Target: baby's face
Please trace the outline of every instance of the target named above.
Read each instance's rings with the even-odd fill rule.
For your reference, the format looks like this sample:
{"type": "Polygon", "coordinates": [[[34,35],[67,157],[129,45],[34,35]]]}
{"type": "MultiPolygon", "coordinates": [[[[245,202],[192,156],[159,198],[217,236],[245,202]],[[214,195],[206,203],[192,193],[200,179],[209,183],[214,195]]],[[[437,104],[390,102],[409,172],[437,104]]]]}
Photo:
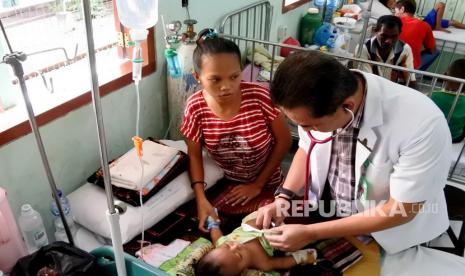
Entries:
{"type": "Polygon", "coordinates": [[[220,246],[213,250],[209,253],[214,258],[221,268],[222,275],[238,275],[247,268],[251,260],[250,254],[243,244],[238,243],[229,241],[224,243],[220,246]]]}

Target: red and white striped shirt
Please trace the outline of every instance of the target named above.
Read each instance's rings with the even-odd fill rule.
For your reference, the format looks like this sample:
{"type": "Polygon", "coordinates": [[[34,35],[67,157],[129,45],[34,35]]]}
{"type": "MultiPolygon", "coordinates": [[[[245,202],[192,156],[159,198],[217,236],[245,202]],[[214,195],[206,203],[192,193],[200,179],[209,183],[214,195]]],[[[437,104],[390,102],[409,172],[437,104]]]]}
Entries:
{"type": "MultiPolygon", "coordinates": [[[[201,142],[216,162],[224,171],[227,178],[239,182],[246,183],[254,181],[258,176],[273,148],[275,141],[271,128],[271,123],[281,112],[272,104],[268,89],[256,84],[246,82],[242,82],[240,88],[242,93],[239,113],[229,120],[223,120],[219,118],[211,111],[206,102],[201,90],[196,92],[188,99],[180,131],[186,138],[196,142],[201,142]]],[[[280,167],[277,167],[267,184],[272,185],[279,184],[282,180],[282,173],[280,167]]]]}

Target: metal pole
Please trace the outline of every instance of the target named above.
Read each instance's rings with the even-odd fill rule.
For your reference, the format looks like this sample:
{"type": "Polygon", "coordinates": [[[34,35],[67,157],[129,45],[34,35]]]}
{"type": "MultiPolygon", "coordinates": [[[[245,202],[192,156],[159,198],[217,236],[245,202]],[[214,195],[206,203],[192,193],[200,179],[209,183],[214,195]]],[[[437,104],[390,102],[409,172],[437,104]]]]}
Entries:
{"type": "Polygon", "coordinates": [[[94,46],[93,33],[89,0],[82,0],[86,32],[89,63],[90,70],[91,90],[93,104],[97,126],[101,164],[104,176],[104,183],[107,200],[108,208],[107,214],[109,221],[117,272],[119,276],[126,276],[126,271],[125,262],[123,256],[123,251],[119,220],[119,213],[115,207],[112,194],[112,186],[111,186],[105,133],[100,98],[97,72],[96,67],[95,48],[94,46]]]}
{"type": "Polygon", "coordinates": [[[24,72],[23,67],[21,62],[26,60],[26,54],[19,52],[15,52],[8,54],[3,57],[3,62],[12,66],[15,75],[18,79],[23,97],[27,112],[30,125],[35,138],[50,187],[52,191],[52,194],[58,209],[60,217],[62,220],[69,243],[74,246],[74,241],[65,216],[61,203],[59,199],[58,193],[56,185],[50,166],[39,130],[36,122],[34,113],[32,105],[29,98],[28,93],[27,87],[24,78],[24,72]]]}
{"type": "Polygon", "coordinates": [[[358,58],[361,56],[362,50],[366,35],[369,22],[371,16],[371,12],[373,3],[373,0],[370,0],[367,11],[365,12],[363,12],[363,16],[364,24],[362,30],[361,36],[360,37],[359,46],[355,57],[358,58]]]}
{"type": "Polygon", "coordinates": [[[34,135],[50,187],[52,191],[52,196],[54,199],[58,209],[69,243],[74,246],[74,241],[60,202],[57,189],[43,143],[35,118],[34,112],[29,98],[26,84],[25,84],[23,67],[21,62],[26,61],[27,55],[22,52],[13,52],[12,48],[2,22],[0,18],[0,27],[11,54],[5,54],[1,63],[9,64],[13,69],[15,75],[18,79],[23,97],[32,131],[34,135]]]}

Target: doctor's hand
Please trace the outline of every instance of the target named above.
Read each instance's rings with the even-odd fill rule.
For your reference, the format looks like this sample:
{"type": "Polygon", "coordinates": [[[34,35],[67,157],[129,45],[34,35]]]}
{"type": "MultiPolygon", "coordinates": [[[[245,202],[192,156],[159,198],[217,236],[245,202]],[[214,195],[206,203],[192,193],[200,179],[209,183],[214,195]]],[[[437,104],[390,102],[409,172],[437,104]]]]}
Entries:
{"type": "Polygon", "coordinates": [[[308,244],[314,241],[313,235],[307,228],[311,225],[293,224],[288,224],[280,226],[271,229],[270,233],[265,233],[265,237],[273,248],[289,252],[296,251],[302,248],[308,244]]]}
{"type": "Polygon", "coordinates": [[[248,183],[246,184],[240,184],[234,187],[229,194],[226,199],[227,203],[233,205],[231,206],[240,205],[244,205],[248,203],[248,202],[259,195],[262,190],[262,186],[259,185],[255,183],[248,183]]]}
{"type": "Polygon", "coordinates": [[[277,225],[281,225],[285,217],[287,216],[290,209],[290,203],[282,198],[277,198],[274,202],[259,208],[257,212],[256,225],[259,229],[266,229],[270,228],[271,223],[273,222],[277,225]]]}
{"type": "Polygon", "coordinates": [[[199,224],[198,226],[199,230],[203,231],[204,232],[209,232],[205,227],[208,216],[210,216],[217,221],[220,222],[220,220],[217,213],[214,208],[209,201],[205,198],[197,201],[197,208],[199,224]]]}

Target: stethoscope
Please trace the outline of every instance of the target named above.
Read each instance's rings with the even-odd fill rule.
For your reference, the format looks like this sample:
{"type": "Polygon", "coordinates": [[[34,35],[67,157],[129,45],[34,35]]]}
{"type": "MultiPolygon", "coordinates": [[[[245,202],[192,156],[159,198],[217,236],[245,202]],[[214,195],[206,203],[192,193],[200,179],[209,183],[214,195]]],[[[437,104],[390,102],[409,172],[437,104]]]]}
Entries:
{"type": "Polygon", "coordinates": [[[316,144],[323,144],[327,143],[331,141],[335,138],[341,133],[345,131],[346,129],[350,127],[354,120],[354,112],[349,109],[345,107],[343,108],[351,114],[351,118],[350,122],[346,124],[342,130],[338,131],[336,130],[331,136],[321,140],[316,138],[312,135],[310,131],[307,131],[307,134],[310,139],[310,144],[308,148],[307,154],[306,165],[306,174],[304,192],[304,203],[307,202],[308,198],[309,186],[309,178],[311,177],[310,170],[310,160],[311,154],[316,144]]]}

